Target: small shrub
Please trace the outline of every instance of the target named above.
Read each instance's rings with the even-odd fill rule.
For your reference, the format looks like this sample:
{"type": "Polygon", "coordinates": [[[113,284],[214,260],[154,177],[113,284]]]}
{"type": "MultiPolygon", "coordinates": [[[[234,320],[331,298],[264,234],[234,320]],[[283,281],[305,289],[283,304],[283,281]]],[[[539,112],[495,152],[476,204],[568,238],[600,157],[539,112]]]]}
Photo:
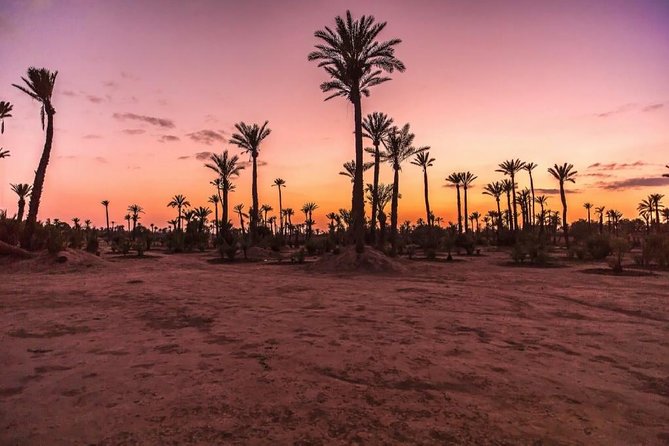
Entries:
{"type": "Polygon", "coordinates": [[[304,263],[305,259],[305,252],[304,248],[300,248],[291,258],[291,262],[296,263],[304,263]]]}
{"type": "Polygon", "coordinates": [[[607,256],[611,254],[611,244],[608,236],[599,234],[597,234],[587,239],[586,243],[587,251],[591,258],[595,260],[604,260],[607,256]]]}
{"type": "Polygon", "coordinates": [[[92,253],[97,253],[99,248],[99,243],[97,235],[95,232],[92,232],[87,235],[86,250],[87,252],[92,253]]]}
{"type": "Polygon", "coordinates": [[[622,262],[625,255],[630,249],[629,244],[627,240],[622,238],[613,238],[610,243],[613,256],[609,261],[609,264],[615,273],[622,273],[623,269],[622,262]]]}

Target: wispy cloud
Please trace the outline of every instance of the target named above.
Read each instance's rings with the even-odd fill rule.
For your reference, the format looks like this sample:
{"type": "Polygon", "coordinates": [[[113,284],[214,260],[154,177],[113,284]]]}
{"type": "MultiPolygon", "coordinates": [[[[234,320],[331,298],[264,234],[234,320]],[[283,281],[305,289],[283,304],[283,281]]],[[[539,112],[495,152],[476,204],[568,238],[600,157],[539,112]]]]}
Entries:
{"type": "Polygon", "coordinates": [[[162,143],[167,142],[175,142],[180,141],[180,138],[176,136],[172,135],[160,135],[160,138],[159,136],[158,141],[162,143]]]}
{"type": "Polygon", "coordinates": [[[220,133],[216,131],[212,130],[205,129],[197,132],[190,133],[186,135],[192,140],[198,143],[210,145],[216,142],[224,142],[225,140],[224,136],[220,133]]]}
{"type": "Polygon", "coordinates": [[[616,170],[633,169],[647,166],[652,165],[643,161],[639,160],[631,163],[602,163],[598,162],[588,166],[587,169],[596,170],[616,170]]]}
{"type": "Polygon", "coordinates": [[[86,96],[87,100],[93,103],[100,103],[104,101],[104,98],[98,96],[92,95],[91,96],[90,94],[86,96]]]}
{"type": "Polygon", "coordinates": [[[94,160],[98,162],[103,164],[107,164],[109,162],[106,159],[106,158],[99,156],[95,157],[94,160]]]}
{"type": "Polygon", "coordinates": [[[603,112],[595,113],[595,116],[601,118],[606,118],[624,113],[636,111],[651,112],[659,110],[664,107],[665,103],[659,102],[648,104],[644,104],[630,103],[624,104],[614,109],[608,110],[603,112]]]}
{"type": "Polygon", "coordinates": [[[648,105],[644,107],[643,107],[642,111],[645,112],[651,112],[659,110],[663,108],[665,104],[663,103],[656,103],[654,104],[648,105]]]}
{"type": "Polygon", "coordinates": [[[608,182],[601,181],[594,184],[595,187],[607,190],[615,190],[636,189],[644,187],[657,187],[669,185],[669,179],[658,174],[658,177],[637,177],[631,178],[608,182]]]}
{"type": "MultiPolygon", "coordinates": [[[[559,194],[560,190],[557,188],[535,188],[535,194],[541,194],[552,195],[559,194]]],[[[581,190],[579,189],[575,189],[565,188],[565,193],[568,194],[576,194],[581,192],[581,190]]]]}
{"type": "Polygon", "coordinates": [[[116,119],[121,121],[128,120],[134,120],[144,122],[156,126],[166,128],[174,128],[175,126],[174,122],[169,119],[155,117],[144,115],[140,115],[133,113],[127,113],[115,113],[111,116],[116,119]]]}
{"type": "Polygon", "coordinates": [[[77,96],[77,93],[71,90],[64,90],[62,93],[63,95],[73,97],[77,96]]]}
{"type": "Polygon", "coordinates": [[[185,160],[190,158],[190,156],[186,155],[182,156],[177,157],[178,160],[185,160]]]}
{"type": "Polygon", "coordinates": [[[95,134],[88,134],[84,136],[83,135],[83,139],[101,139],[102,137],[101,135],[95,134]]]}
{"type": "Polygon", "coordinates": [[[125,129],[121,131],[129,135],[137,135],[144,134],[146,131],[142,129],[125,129]]]}
{"type": "Polygon", "coordinates": [[[110,88],[114,88],[118,87],[118,83],[114,81],[107,81],[103,83],[104,86],[110,88]]]}
{"type": "Polygon", "coordinates": [[[202,152],[198,152],[195,154],[195,158],[198,160],[202,161],[208,159],[213,153],[208,151],[204,151],[202,152]]]}

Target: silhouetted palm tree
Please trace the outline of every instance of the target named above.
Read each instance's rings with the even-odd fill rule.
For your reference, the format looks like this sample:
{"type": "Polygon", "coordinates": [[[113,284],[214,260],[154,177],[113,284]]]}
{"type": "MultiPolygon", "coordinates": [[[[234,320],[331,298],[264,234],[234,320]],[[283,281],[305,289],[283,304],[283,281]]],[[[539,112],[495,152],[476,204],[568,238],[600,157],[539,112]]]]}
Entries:
{"type": "Polygon", "coordinates": [[[198,221],[198,232],[204,232],[204,228],[209,216],[212,212],[210,208],[201,206],[194,209],[194,216],[198,221]]]}
{"type": "Polygon", "coordinates": [[[235,188],[232,182],[233,178],[238,177],[240,173],[244,168],[239,162],[238,154],[230,156],[226,149],[221,155],[213,154],[209,157],[209,162],[204,165],[213,171],[219,176],[214,182],[217,188],[221,202],[222,212],[222,218],[221,227],[224,234],[227,230],[229,224],[228,205],[229,201],[228,194],[235,188]]]}
{"type": "Polygon", "coordinates": [[[127,222],[128,226],[128,232],[132,231],[131,230],[130,223],[132,218],[131,214],[126,214],[124,217],[124,218],[127,222]]]}
{"type": "Polygon", "coordinates": [[[178,194],[172,198],[172,200],[166,206],[174,208],[175,206],[178,210],[178,219],[177,217],[178,225],[178,230],[181,231],[182,229],[182,209],[191,205],[184,195],[178,194]]]}
{"type": "Polygon", "coordinates": [[[652,194],[648,197],[655,210],[655,216],[656,226],[659,232],[660,224],[660,207],[663,207],[661,203],[661,201],[664,196],[663,194],[659,194],[655,193],[657,194],[652,194]]]}
{"type": "Polygon", "coordinates": [[[243,212],[244,205],[242,204],[237,204],[239,205],[234,206],[233,210],[238,214],[240,222],[240,226],[242,234],[243,235],[245,234],[244,221],[244,217],[248,217],[248,215],[243,212]]]}
{"type": "Polygon", "coordinates": [[[129,213],[130,211],[133,224],[132,230],[134,235],[136,228],[137,223],[140,218],[140,213],[144,213],[144,211],[142,207],[136,204],[135,204],[128,206],[128,211],[129,213]]]}
{"type": "Polygon", "coordinates": [[[305,223],[307,228],[306,237],[310,239],[312,232],[312,227],[314,222],[312,216],[313,211],[317,209],[318,205],[312,202],[308,202],[304,204],[301,210],[305,213],[305,223]]]}
{"type": "Polygon", "coordinates": [[[606,207],[603,206],[595,208],[595,213],[599,215],[599,229],[600,235],[603,231],[603,219],[605,208],[606,207]]]}
{"type": "Polygon", "coordinates": [[[433,166],[435,159],[430,157],[429,151],[417,153],[414,159],[411,163],[422,168],[423,172],[424,194],[424,199],[425,203],[427,220],[426,221],[429,226],[433,226],[433,216],[430,210],[429,197],[428,181],[427,168],[433,166]]]}
{"type": "Polygon", "coordinates": [[[354,104],[355,152],[356,170],[353,191],[353,231],[357,252],[364,252],[364,204],[363,181],[363,140],[361,95],[368,96],[370,88],[391,79],[383,76],[383,72],[404,71],[404,64],[394,56],[394,47],[400,43],[399,38],[379,43],[376,39],[387,23],[376,23],[373,16],[363,16],[358,20],[353,20],[350,11],[346,11],[346,19],[338,16],[335,18],[336,26],[334,30],[326,27],[313,35],[323,43],[315,45],[316,49],[308,55],[308,61],[317,61],[319,67],[323,67],[331,79],[319,85],[323,92],[332,94],[326,100],[336,97],[345,97],[354,104]]]}
{"type": "Polygon", "coordinates": [[[465,232],[469,231],[468,230],[467,220],[468,212],[468,201],[467,192],[468,188],[473,182],[478,177],[468,171],[466,172],[461,172],[460,174],[461,180],[461,184],[463,188],[464,196],[464,200],[465,232]]]}
{"type": "Polygon", "coordinates": [[[108,209],[110,202],[109,200],[102,200],[101,203],[105,208],[106,225],[107,233],[108,240],[110,240],[111,236],[109,221],[109,214],[108,209]]]}
{"type": "Polygon", "coordinates": [[[476,225],[476,233],[480,232],[479,231],[479,220],[481,216],[479,212],[478,211],[474,211],[470,216],[470,220],[472,223],[472,231],[473,229],[474,221],[476,225]]]}
{"type": "Polygon", "coordinates": [[[26,223],[21,239],[21,247],[30,250],[35,227],[47,168],[49,161],[52,146],[54,125],[53,120],[55,113],[51,100],[58,71],[51,73],[48,69],[29,67],[27,73],[27,79],[22,77],[26,86],[12,84],[17,88],[41,103],[41,117],[42,125],[44,129],[44,118],[47,117],[45,145],[35,175],[26,223]]]}
{"type": "Polygon", "coordinates": [[[507,225],[509,230],[513,230],[513,224],[512,217],[513,219],[512,202],[511,196],[514,190],[514,184],[510,179],[505,179],[501,181],[504,192],[507,196],[507,225]]]}
{"type": "MultiPolygon", "coordinates": [[[[343,170],[339,172],[339,175],[345,176],[349,178],[352,184],[354,182],[355,178],[356,164],[354,160],[350,160],[342,164],[343,170]]],[[[375,164],[371,162],[366,162],[363,167],[363,171],[365,171],[372,167],[375,164]]]]}
{"type": "Polygon", "coordinates": [[[258,213],[259,209],[257,179],[258,175],[257,168],[257,161],[262,141],[270,135],[271,130],[268,126],[269,122],[265,121],[261,127],[257,124],[249,125],[243,122],[235,124],[236,132],[231,136],[230,143],[236,145],[251,156],[252,160],[252,207],[250,211],[250,229],[251,241],[255,242],[256,233],[259,217],[258,213]]]}
{"type": "Polygon", "coordinates": [[[450,183],[456,187],[457,197],[457,203],[458,225],[457,223],[458,229],[458,233],[462,233],[463,228],[462,221],[461,196],[460,195],[460,187],[462,183],[462,174],[454,172],[448,176],[445,180],[450,183]]]}
{"type": "Polygon", "coordinates": [[[267,204],[263,204],[260,209],[260,210],[263,215],[263,222],[264,226],[267,226],[268,220],[268,212],[272,211],[273,207],[272,206],[267,204]]]}
{"type": "Polygon", "coordinates": [[[512,197],[513,203],[512,212],[513,220],[512,226],[510,229],[514,231],[518,229],[517,207],[516,200],[516,189],[515,176],[520,170],[524,168],[525,163],[517,159],[511,159],[503,162],[499,164],[499,168],[495,171],[500,172],[510,177],[511,184],[512,188],[512,197]]]}
{"type": "Polygon", "coordinates": [[[12,117],[11,112],[13,108],[12,104],[8,102],[4,101],[0,101],[0,133],[4,133],[5,126],[4,123],[4,119],[10,117],[12,117]]]}
{"type": "Polygon", "coordinates": [[[10,184],[11,188],[18,196],[18,206],[16,219],[18,222],[22,222],[25,206],[25,198],[30,195],[32,190],[32,186],[28,184],[10,184]]]}
{"type": "Polygon", "coordinates": [[[285,187],[286,181],[280,178],[276,178],[273,183],[271,187],[277,187],[278,191],[279,205],[280,229],[280,233],[284,236],[284,225],[282,199],[282,195],[281,188],[285,187]]]}
{"type": "Polygon", "coordinates": [[[647,198],[649,199],[644,199],[638,204],[637,209],[639,211],[639,215],[644,219],[646,225],[646,229],[650,231],[650,227],[653,221],[653,217],[652,219],[654,209],[651,197],[647,198]]]}
{"type": "Polygon", "coordinates": [[[565,181],[575,183],[575,177],[578,171],[573,171],[573,164],[564,163],[562,166],[555,164],[554,167],[548,169],[548,171],[553,177],[559,181],[560,193],[563,208],[562,219],[562,223],[566,247],[569,248],[568,226],[567,213],[567,204],[564,186],[565,181]]]}
{"type": "Polygon", "coordinates": [[[532,213],[531,223],[534,227],[535,223],[535,193],[533,179],[532,172],[538,165],[532,162],[525,163],[524,169],[528,172],[530,181],[531,201],[532,199],[531,206],[531,215],[532,213]]]}
{"type": "Polygon", "coordinates": [[[588,202],[587,202],[583,204],[583,206],[587,212],[587,219],[589,227],[591,223],[591,209],[592,209],[594,205],[592,203],[588,202]]]}
{"type": "Polygon", "coordinates": [[[10,156],[10,154],[9,150],[5,150],[4,148],[0,147],[0,159],[6,158],[10,156]]]}
{"type": "Polygon", "coordinates": [[[540,231],[543,232],[546,216],[545,210],[545,206],[547,203],[548,198],[544,195],[540,195],[535,198],[535,202],[540,205],[540,231]]]}
{"type": "Polygon", "coordinates": [[[380,151],[379,147],[383,140],[387,135],[393,124],[393,120],[384,113],[374,112],[365,117],[362,123],[363,136],[371,140],[374,147],[364,149],[373,154],[374,163],[372,199],[370,200],[372,204],[372,209],[370,225],[371,242],[374,243],[376,240],[376,227],[378,208],[378,202],[377,193],[379,181],[380,167],[380,151]]]}
{"type": "Polygon", "coordinates": [[[504,192],[503,185],[498,181],[487,184],[484,188],[483,194],[491,196],[495,198],[497,209],[497,217],[498,221],[496,225],[497,227],[497,235],[499,238],[499,232],[501,228],[502,224],[502,217],[500,201],[501,201],[501,196],[504,192]]]}
{"type": "Polygon", "coordinates": [[[523,223],[523,228],[526,228],[530,223],[530,217],[529,215],[531,211],[531,206],[529,202],[531,198],[531,193],[529,189],[525,189],[517,193],[517,198],[521,206],[522,217],[523,223]]]}
{"type": "Polygon", "coordinates": [[[220,198],[218,194],[213,194],[208,198],[208,202],[214,204],[215,210],[214,209],[215,221],[215,225],[216,235],[218,238],[219,234],[219,226],[218,209],[218,205],[220,201],[220,198]]]}

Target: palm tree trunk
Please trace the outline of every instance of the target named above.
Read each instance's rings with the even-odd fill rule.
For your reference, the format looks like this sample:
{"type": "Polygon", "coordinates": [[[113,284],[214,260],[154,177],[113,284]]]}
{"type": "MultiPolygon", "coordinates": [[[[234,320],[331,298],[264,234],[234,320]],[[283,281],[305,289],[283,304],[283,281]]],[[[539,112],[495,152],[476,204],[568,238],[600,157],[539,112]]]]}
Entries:
{"type": "Polygon", "coordinates": [[[53,138],[53,116],[55,112],[49,103],[44,105],[47,120],[46,137],[43,152],[36,172],[32,190],[28,213],[20,244],[23,249],[30,250],[32,245],[32,240],[35,229],[40,202],[47,168],[49,161],[53,138]]]}
{"type": "Polygon", "coordinates": [[[512,214],[513,220],[513,226],[512,230],[517,232],[518,226],[517,204],[516,197],[515,180],[515,176],[511,174],[512,190],[513,198],[512,196],[513,205],[512,214]]]}
{"type": "Polygon", "coordinates": [[[223,191],[221,204],[222,206],[222,219],[221,226],[222,224],[223,233],[226,234],[228,230],[228,223],[229,218],[228,207],[229,207],[228,200],[228,192],[227,188],[224,188],[223,191]]]}
{"type": "Polygon", "coordinates": [[[252,163],[252,204],[253,208],[250,214],[250,230],[251,243],[255,242],[256,235],[258,223],[259,213],[258,200],[257,177],[257,151],[252,154],[253,165],[252,163]]]}
{"type": "Polygon", "coordinates": [[[351,97],[354,107],[355,142],[356,167],[354,176],[353,199],[352,201],[353,205],[352,213],[353,221],[353,232],[356,248],[356,252],[361,253],[364,251],[364,202],[363,179],[363,147],[362,124],[362,111],[359,87],[359,80],[356,80],[351,91],[351,97]]]}
{"type": "Polygon", "coordinates": [[[535,221],[535,194],[533,182],[532,172],[530,171],[529,170],[530,185],[532,201],[531,206],[531,211],[532,213],[530,221],[533,228],[534,227],[536,222],[535,221]]]}
{"type": "Polygon", "coordinates": [[[496,200],[498,216],[497,230],[496,233],[497,237],[497,241],[499,244],[500,231],[502,224],[502,218],[500,202],[500,197],[498,196],[497,195],[496,200]]]}
{"type": "Polygon", "coordinates": [[[219,235],[219,227],[218,208],[218,202],[214,202],[215,208],[215,222],[216,236],[218,239],[219,235]]]}
{"type": "Polygon", "coordinates": [[[280,232],[283,237],[284,229],[283,211],[282,208],[282,201],[281,186],[279,185],[276,187],[278,188],[279,200],[279,204],[280,228],[280,232]]]}
{"type": "Polygon", "coordinates": [[[380,169],[380,159],[379,142],[374,140],[374,166],[373,179],[372,202],[371,226],[370,230],[371,236],[371,242],[375,244],[376,238],[376,225],[378,209],[378,189],[380,169]]]}
{"type": "Polygon", "coordinates": [[[456,184],[457,200],[458,220],[458,233],[462,235],[462,213],[461,208],[460,189],[459,184],[456,184]]]}
{"type": "Polygon", "coordinates": [[[427,219],[426,221],[428,226],[432,226],[431,217],[431,216],[428,193],[428,180],[427,171],[425,167],[424,170],[424,196],[426,211],[427,219]]]}
{"type": "Polygon", "coordinates": [[[565,241],[566,248],[569,249],[570,246],[569,241],[568,231],[567,216],[567,205],[563,182],[560,182],[560,192],[563,209],[562,222],[565,241]]]}
{"type": "Polygon", "coordinates": [[[507,220],[508,220],[509,231],[513,231],[512,213],[511,202],[510,192],[506,192],[507,198],[508,216],[507,220]]]}
{"type": "Polygon", "coordinates": [[[105,206],[106,221],[107,233],[108,240],[111,241],[111,235],[109,223],[109,219],[108,206],[105,206]]]}
{"type": "Polygon", "coordinates": [[[392,254],[395,255],[397,246],[397,235],[398,213],[398,206],[399,184],[399,169],[394,167],[394,173],[393,190],[391,208],[391,232],[390,236],[391,238],[391,242],[392,254]]]}
{"type": "Polygon", "coordinates": [[[464,193],[464,229],[466,234],[469,230],[468,225],[468,221],[469,217],[468,210],[467,189],[467,185],[465,184],[463,185],[464,193]]]}
{"type": "Polygon", "coordinates": [[[17,220],[19,223],[23,220],[23,216],[25,207],[25,198],[21,197],[18,202],[17,216],[17,220]]]}

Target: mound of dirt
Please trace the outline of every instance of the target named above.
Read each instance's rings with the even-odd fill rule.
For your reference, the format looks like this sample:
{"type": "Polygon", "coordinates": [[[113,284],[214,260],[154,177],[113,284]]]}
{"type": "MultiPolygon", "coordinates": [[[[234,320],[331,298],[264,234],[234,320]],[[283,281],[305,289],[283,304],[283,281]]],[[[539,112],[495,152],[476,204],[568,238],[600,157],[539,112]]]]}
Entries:
{"type": "Polygon", "coordinates": [[[317,261],[307,267],[310,271],[326,273],[339,273],[350,272],[367,273],[390,274],[399,274],[407,272],[407,268],[402,261],[387,256],[383,253],[368,246],[362,254],[358,254],[353,247],[348,247],[343,249],[340,254],[327,254],[317,261]]]}
{"type": "Polygon", "coordinates": [[[22,272],[55,272],[78,271],[90,268],[108,265],[108,262],[93,254],[81,250],[67,249],[56,254],[50,254],[46,251],[31,253],[29,258],[19,260],[15,257],[8,261],[6,258],[3,264],[3,270],[7,271],[22,272]]]}
{"type": "Polygon", "coordinates": [[[4,242],[0,241],[0,255],[13,257],[16,258],[29,258],[33,256],[30,252],[4,242]]]}

